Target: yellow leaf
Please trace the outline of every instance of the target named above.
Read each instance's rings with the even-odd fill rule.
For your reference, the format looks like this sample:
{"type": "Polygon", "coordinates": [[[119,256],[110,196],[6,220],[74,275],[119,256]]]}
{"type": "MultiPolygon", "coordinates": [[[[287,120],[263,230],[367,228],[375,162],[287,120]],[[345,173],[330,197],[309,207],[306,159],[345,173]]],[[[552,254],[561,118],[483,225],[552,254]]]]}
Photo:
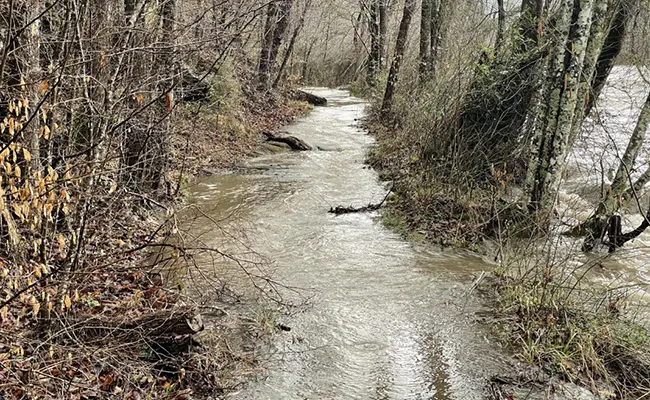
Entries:
{"type": "Polygon", "coordinates": [[[75,289],[74,300],[75,302],[79,302],[80,301],[80,297],[77,289],[75,289]]]}
{"type": "Polygon", "coordinates": [[[30,162],[32,158],[31,155],[31,153],[25,148],[23,148],[23,153],[24,157],[27,162],[30,162]]]}
{"type": "Polygon", "coordinates": [[[63,235],[59,233],[56,238],[59,244],[59,253],[63,253],[63,252],[65,248],[65,239],[63,235]]]}
{"type": "Polygon", "coordinates": [[[38,313],[40,309],[40,304],[38,301],[34,301],[32,304],[32,307],[33,317],[36,319],[38,315],[38,313]]]}
{"type": "Polygon", "coordinates": [[[22,177],[21,176],[21,170],[19,166],[17,165],[15,166],[14,175],[18,178],[22,177]]]}
{"type": "Polygon", "coordinates": [[[15,203],[11,205],[13,206],[12,207],[14,212],[21,220],[22,221],[24,221],[25,218],[22,212],[22,207],[19,205],[15,203]]]}
{"type": "Polygon", "coordinates": [[[49,88],[49,83],[47,80],[43,80],[45,81],[42,81],[39,87],[39,94],[42,95],[46,93],[49,88]]]}
{"type": "Polygon", "coordinates": [[[66,309],[70,309],[70,308],[72,304],[70,296],[66,293],[65,297],[64,298],[64,304],[66,309]]]}
{"type": "Polygon", "coordinates": [[[49,355],[51,359],[54,357],[54,350],[52,346],[50,346],[49,351],[49,355]]]}

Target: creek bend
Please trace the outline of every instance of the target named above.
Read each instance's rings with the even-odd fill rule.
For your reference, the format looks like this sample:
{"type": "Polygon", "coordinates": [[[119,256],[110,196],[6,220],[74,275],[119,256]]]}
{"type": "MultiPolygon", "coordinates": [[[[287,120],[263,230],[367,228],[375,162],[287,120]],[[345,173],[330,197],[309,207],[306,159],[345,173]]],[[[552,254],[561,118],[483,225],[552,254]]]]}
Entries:
{"type": "MultiPolygon", "coordinates": [[[[341,90],[310,88],[311,92],[329,99],[328,107],[318,107],[288,128],[288,132],[325,151],[294,152],[264,155],[251,160],[249,173],[216,175],[203,179],[190,188],[190,205],[212,221],[223,221],[220,228],[201,218],[192,219],[189,228],[207,244],[224,249],[242,259],[266,265],[274,280],[295,290],[289,291],[309,299],[307,307],[282,320],[292,331],[279,333],[272,339],[273,350],[261,376],[228,398],[242,399],[481,399],[486,378],[495,373],[500,364],[498,352],[488,340],[473,316],[482,306],[469,293],[474,277],[494,267],[477,256],[451,251],[442,251],[410,244],[383,226],[374,212],[336,216],[326,212],[332,205],[361,205],[381,201],[386,192],[373,171],[364,165],[364,156],[374,140],[356,124],[367,104],[341,90]]],[[[249,278],[236,263],[218,262],[215,269],[204,269],[243,291],[249,278]]],[[[197,259],[198,265],[215,263],[207,259],[197,259]]]]}

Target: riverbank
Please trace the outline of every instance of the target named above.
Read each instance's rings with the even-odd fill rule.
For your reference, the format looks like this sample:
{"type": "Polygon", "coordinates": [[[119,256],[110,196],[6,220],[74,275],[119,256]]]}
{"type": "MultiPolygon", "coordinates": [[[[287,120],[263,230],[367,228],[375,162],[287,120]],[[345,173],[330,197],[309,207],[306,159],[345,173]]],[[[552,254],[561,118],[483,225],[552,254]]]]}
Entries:
{"type": "MultiPolygon", "coordinates": [[[[307,104],[291,100],[289,91],[263,101],[243,100],[226,108],[211,108],[199,103],[179,105],[172,116],[172,159],[164,188],[150,194],[122,186],[107,173],[103,174],[108,183],[91,194],[107,208],[92,208],[93,218],[84,225],[82,238],[67,239],[61,235],[56,243],[41,241],[44,250],[35,252],[33,258],[17,263],[6,257],[0,257],[0,281],[4,290],[0,316],[0,397],[17,398],[164,398],[218,397],[237,386],[240,378],[255,369],[256,360],[242,358],[237,348],[245,340],[246,330],[233,325],[245,323],[230,319],[221,327],[212,320],[206,326],[201,316],[202,309],[186,294],[180,281],[167,273],[167,268],[186,268],[197,254],[198,243],[171,244],[170,239],[177,235],[176,201],[183,183],[214,170],[232,167],[249,157],[263,141],[262,131],[274,131],[310,110],[307,104]],[[73,254],[82,246],[83,259],[73,254]]],[[[262,327],[249,327],[248,334],[258,336],[262,327]]]]}
{"type": "Polygon", "coordinates": [[[214,110],[205,109],[205,105],[188,103],[180,107],[176,116],[177,121],[172,139],[173,156],[170,175],[170,179],[175,182],[184,181],[191,181],[194,177],[207,175],[234,167],[243,160],[254,155],[264,141],[263,132],[274,132],[292,122],[298,117],[308,113],[311,107],[307,102],[295,100],[291,90],[258,97],[238,95],[223,107],[219,107],[214,110]]]}
{"type": "MultiPolygon", "coordinates": [[[[637,284],[625,282],[618,288],[602,284],[594,277],[607,261],[607,255],[586,259],[581,252],[553,234],[542,237],[536,235],[515,201],[509,201],[518,190],[510,175],[492,169],[489,185],[481,186],[462,180],[462,172],[440,164],[434,159],[426,159],[426,132],[436,129],[436,123],[422,125],[402,117],[389,126],[379,122],[371,112],[366,126],[378,142],[368,156],[368,163],[377,170],[382,180],[390,182],[395,193],[384,213],[384,223],[404,236],[419,241],[469,249],[489,256],[499,262],[478,286],[493,312],[483,320],[485,329],[517,360],[530,367],[518,369],[510,376],[495,376],[490,385],[494,399],[521,398],[545,398],[556,391],[558,398],[614,398],[635,399],[650,392],[650,361],[646,356],[650,347],[650,337],[646,318],[647,303],[635,298],[637,284]]],[[[417,112],[411,112],[411,118],[419,118],[417,112]]],[[[417,111],[420,106],[410,104],[417,111]]]]}

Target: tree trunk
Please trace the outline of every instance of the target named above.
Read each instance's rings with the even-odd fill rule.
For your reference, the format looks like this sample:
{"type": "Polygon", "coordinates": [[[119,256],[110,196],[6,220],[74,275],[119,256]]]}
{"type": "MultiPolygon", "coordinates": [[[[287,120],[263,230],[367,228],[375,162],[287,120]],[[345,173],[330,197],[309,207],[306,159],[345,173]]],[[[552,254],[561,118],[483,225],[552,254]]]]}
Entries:
{"type": "Polygon", "coordinates": [[[616,58],[622,49],[625,37],[627,26],[631,17],[629,10],[631,10],[627,0],[619,0],[617,3],[613,20],[604,44],[597,61],[595,73],[591,85],[591,90],[584,114],[588,116],[602,90],[614,64],[616,58]]]}
{"type": "Polygon", "coordinates": [[[128,26],[135,11],[137,0],[124,0],[124,8],[125,24],[128,26]]]}
{"type": "Polygon", "coordinates": [[[569,143],[573,143],[574,140],[580,132],[585,116],[585,112],[590,98],[591,84],[595,74],[597,61],[601,53],[609,24],[608,1],[596,1],[594,10],[591,35],[587,46],[584,64],[584,70],[581,76],[580,86],[577,95],[578,102],[573,120],[569,143]]]}
{"type": "Polygon", "coordinates": [[[431,38],[432,8],[433,4],[432,0],[422,0],[421,12],[420,31],[419,68],[419,76],[421,82],[425,82],[427,79],[429,71],[429,63],[431,48],[431,38]]]}
{"type": "Polygon", "coordinates": [[[388,32],[388,0],[378,0],[379,24],[379,68],[383,69],[386,64],[387,38],[388,32]]]}
{"type": "MultiPolygon", "coordinates": [[[[33,21],[31,26],[24,30],[25,53],[24,74],[25,81],[29,83],[26,89],[27,95],[33,109],[37,106],[40,100],[41,95],[39,92],[40,83],[43,78],[41,56],[41,12],[44,5],[41,1],[37,0],[25,6],[25,22],[33,21]]],[[[31,160],[28,165],[32,173],[41,170],[40,159],[40,118],[32,122],[27,128],[26,132],[27,146],[31,154],[31,160]]],[[[30,110],[31,113],[36,110],[30,110]]]]}
{"type": "Polygon", "coordinates": [[[264,29],[258,71],[258,81],[260,89],[267,90],[270,79],[271,67],[271,55],[274,37],[274,33],[278,19],[279,9],[278,5],[276,1],[271,1],[267,7],[267,14],[264,29]]]}
{"type": "Polygon", "coordinates": [[[505,29],[505,15],[504,0],[497,0],[498,11],[498,18],[497,35],[495,43],[495,56],[499,56],[501,52],[501,47],[503,43],[504,39],[505,29]]]}
{"type": "Polygon", "coordinates": [[[368,10],[368,25],[370,37],[370,52],[367,65],[367,82],[369,86],[374,87],[376,83],[377,73],[379,69],[381,53],[380,46],[380,40],[379,36],[380,32],[379,25],[379,9],[378,2],[382,0],[371,0],[368,10]]]}
{"type": "Polygon", "coordinates": [[[544,0],[523,0],[521,7],[521,20],[519,24],[519,30],[522,42],[521,45],[521,52],[525,53],[535,48],[539,41],[539,35],[542,30],[542,18],[544,7],[544,0]]]}
{"type": "Polygon", "coordinates": [[[535,135],[527,180],[527,187],[530,198],[529,209],[534,212],[539,213],[545,218],[549,218],[553,209],[569,147],[569,141],[574,113],[576,108],[578,88],[583,67],[587,43],[590,33],[592,21],[593,0],[563,0],[560,10],[560,14],[556,25],[558,41],[549,68],[549,84],[545,89],[546,94],[535,129],[535,135]]]}
{"type": "MultiPolygon", "coordinates": [[[[282,0],[279,7],[279,11],[278,20],[274,31],[271,49],[269,56],[269,78],[275,74],[276,70],[276,64],[278,53],[286,32],[289,25],[293,0],[282,0]]],[[[268,85],[272,82],[270,80],[265,83],[268,85]]]]}
{"type": "Polygon", "coordinates": [[[408,32],[415,6],[415,0],[405,0],[403,14],[400,24],[397,38],[395,52],[389,73],[386,87],[382,103],[381,112],[381,117],[385,120],[390,117],[393,101],[394,92],[398,79],[402,61],[406,48],[408,32]]]}
{"type": "Polygon", "coordinates": [[[304,25],[306,15],[311,5],[311,0],[307,0],[300,18],[294,30],[280,66],[275,80],[272,86],[273,88],[277,87],[281,79],[288,60],[291,56],[298,36],[304,25]]]}
{"type": "Polygon", "coordinates": [[[431,32],[431,47],[428,64],[429,70],[429,77],[435,77],[435,73],[437,62],[440,57],[441,49],[446,38],[449,20],[451,19],[453,13],[454,1],[452,0],[432,0],[431,13],[431,22],[430,26],[431,32]]]}

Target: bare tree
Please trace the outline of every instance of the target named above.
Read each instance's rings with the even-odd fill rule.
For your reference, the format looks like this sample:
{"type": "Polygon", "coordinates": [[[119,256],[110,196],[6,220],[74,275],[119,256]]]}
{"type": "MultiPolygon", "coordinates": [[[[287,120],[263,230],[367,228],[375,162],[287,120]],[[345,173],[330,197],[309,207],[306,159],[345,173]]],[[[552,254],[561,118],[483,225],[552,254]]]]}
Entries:
{"type": "Polygon", "coordinates": [[[382,103],[381,112],[383,119],[388,119],[390,116],[393,103],[393,99],[395,90],[399,76],[400,69],[406,48],[408,33],[415,6],[415,0],[405,0],[402,18],[400,24],[396,42],[395,52],[389,73],[382,103]]]}

